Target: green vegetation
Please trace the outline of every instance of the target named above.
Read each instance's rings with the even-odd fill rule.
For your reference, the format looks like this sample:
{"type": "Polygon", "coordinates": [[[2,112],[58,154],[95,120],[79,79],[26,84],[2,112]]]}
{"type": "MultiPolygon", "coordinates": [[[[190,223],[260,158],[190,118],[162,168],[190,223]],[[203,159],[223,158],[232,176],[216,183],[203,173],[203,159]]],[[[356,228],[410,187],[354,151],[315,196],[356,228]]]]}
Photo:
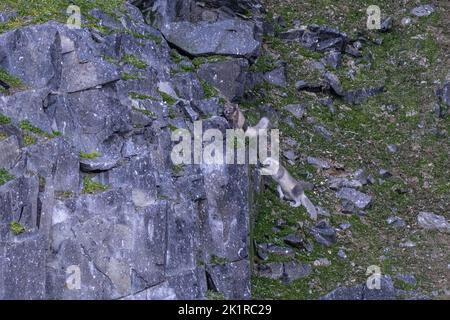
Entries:
{"type": "Polygon", "coordinates": [[[80,158],[87,159],[94,159],[99,157],[100,156],[101,156],[99,152],[95,151],[88,153],[82,151],[81,150],[79,154],[80,158]]]}
{"type": "MultiPolygon", "coordinates": [[[[13,89],[18,89],[23,87],[23,85],[22,81],[18,78],[11,75],[5,70],[1,68],[0,69],[0,80],[6,83],[13,89]]],[[[3,87],[0,87],[0,92],[5,90],[3,88],[3,87]]],[[[1,27],[1,23],[0,25],[1,27]]]]}
{"type": "Polygon", "coordinates": [[[216,291],[208,290],[206,293],[206,299],[209,300],[225,300],[225,296],[221,293],[216,291]]]}
{"type": "Polygon", "coordinates": [[[17,236],[25,232],[26,231],[24,227],[19,223],[15,221],[12,221],[10,224],[10,229],[13,234],[17,236]]]}
{"type": "Polygon", "coordinates": [[[133,99],[138,100],[151,100],[156,101],[157,99],[151,96],[145,94],[134,92],[129,92],[129,96],[133,99]]]}
{"type": "Polygon", "coordinates": [[[177,64],[181,63],[184,59],[184,57],[178,53],[178,51],[174,49],[172,49],[170,53],[171,57],[173,62],[177,64]]]}
{"type": "Polygon", "coordinates": [[[93,181],[91,177],[86,176],[83,181],[84,183],[83,191],[82,192],[86,194],[94,194],[99,192],[103,192],[109,189],[109,187],[98,182],[93,181]]]}
{"type": "Polygon", "coordinates": [[[22,130],[35,134],[44,138],[51,139],[61,135],[61,133],[57,131],[50,133],[47,132],[31,124],[32,123],[28,120],[24,120],[20,122],[19,126],[22,130]]]}
{"type": "Polygon", "coordinates": [[[145,78],[135,74],[131,74],[126,72],[123,72],[121,75],[121,79],[125,81],[134,80],[144,80],[145,78]]]}
{"type": "Polygon", "coordinates": [[[258,72],[268,72],[274,69],[275,67],[275,61],[273,57],[269,55],[261,55],[250,68],[251,71],[258,72]]]}
{"type": "MultiPolygon", "coordinates": [[[[18,16],[5,23],[0,24],[0,33],[11,29],[27,25],[43,23],[52,20],[63,22],[67,21],[68,17],[66,13],[67,7],[72,3],[69,1],[42,0],[35,0],[31,1],[27,0],[3,0],[0,4],[0,10],[14,10],[18,12],[18,16]]],[[[116,16],[118,12],[123,11],[125,0],[112,0],[108,1],[98,0],[77,0],[75,5],[79,6],[82,13],[88,13],[91,9],[98,8],[112,16],[116,16]]]]}
{"type": "Polygon", "coordinates": [[[145,69],[149,66],[144,61],[138,58],[131,54],[126,54],[122,57],[122,61],[126,64],[132,65],[134,67],[138,69],[145,69]]]}
{"type": "Polygon", "coordinates": [[[151,118],[155,119],[156,117],[155,113],[149,110],[137,108],[135,107],[133,107],[133,110],[137,112],[141,113],[150,118],[151,118]]]}
{"type": "Polygon", "coordinates": [[[0,125],[6,125],[11,123],[11,119],[8,117],[0,113],[0,125]]]}
{"type": "Polygon", "coordinates": [[[67,199],[72,197],[75,196],[75,193],[71,191],[59,191],[55,192],[55,198],[63,200],[63,199],[67,199]]]}
{"type": "Polygon", "coordinates": [[[211,98],[219,95],[217,89],[206,81],[202,79],[200,79],[201,84],[204,92],[205,98],[211,98]]]}
{"type": "Polygon", "coordinates": [[[23,137],[24,145],[27,146],[33,145],[37,143],[37,139],[31,135],[29,134],[24,134],[23,137]]]}
{"type": "Polygon", "coordinates": [[[225,258],[214,255],[212,255],[210,261],[211,264],[214,265],[224,265],[229,261],[225,258]]]}
{"type": "Polygon", "coordinates": [[[192,60],[192,63],[195,67],[197,70],[200,66],[201,65],[207,63],[213,63],[227,61],[229,58],[225,56],[217,55],[212,55],[214,56],[202,57],[197,57],[192,60]]]}
{"type": "Polygon", "coordinates": [[[0,186],[8,182],[9,181],[13,180],[15,177],[9,173],[6,169],[2,168],[0,170],[0,186]]]}
{"type": "Polygon", "coordinates": [[[158,91],[161,96],[163,101],[167,104],[169,105],[173,105],[178,101],[175,98],[168,94],[164,92],[160,91],[158,91]]]}
{"type": "Polygon", "coordinates": [[[182,174],[184,171],[184,166],[182,165],[174,165],[173,167],[173,171],[174,175],[179,176],[177,175],[182,175],[182,174]]]}

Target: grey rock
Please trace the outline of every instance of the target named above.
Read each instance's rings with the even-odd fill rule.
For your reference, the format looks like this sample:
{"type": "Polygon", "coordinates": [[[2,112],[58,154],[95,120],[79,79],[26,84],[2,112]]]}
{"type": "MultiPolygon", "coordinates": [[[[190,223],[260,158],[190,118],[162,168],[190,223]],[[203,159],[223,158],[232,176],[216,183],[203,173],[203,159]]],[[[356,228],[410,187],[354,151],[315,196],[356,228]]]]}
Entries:
{"type": "Polygon", "coordinates": [[[219,90],[225,97],[231,101],[239,100],[243,96],[248,66],[248,62],[244,59],[232,59],[227,61],[212,63],[208,63],[201,65],[198,72],[199,76],[219,90]]]}
{"type": "Polygon", "coordinates": [[[336,237],[336,233],[333,227],[332,227],[327,223],[325,221],[321,221],[314,227],[310,228],[310,232],[313,236],[317,242],[327,247],[328,247],[332,245],[337,241],[336,237]]]}
{"type": "Polygon", "coordinates": [[[416,7],[411,10],[411,14],[418,17],[423,17],[431,15],[435,10],[432,5],[422,5],[417,7],[416,7]]]}
{"type": "Polygon", "coordinates": [[[348,287],[341,287],[337,288],[331,292],[321,297],[320,296],[320,300],[362,300],[364,286],[362,285],[356,285],[358,286],[348,287]]]}
{"type": "Polygon", "coordinates": [[[351,224],[347,222],[343,222],[345,223],[342,223],[338,226],[342,229],[340,230],[344,230],[344,231],[350,228],[351,228],[351,224]]]}
{"type": "Polygon", "coordinates": [[[291,41],[299,41],[302,37],[305,32],[305,30],[304,29],[296,28],[295,29],[291,29],[287,31],[280,33],[279,36],[281,39],[291,41]]]}
{"type": "Polygon", "coordinates": [[[305,240],[294,234],[292,234],[283,238],[283,241],[288,245],[292,247],[301,249],[304,248],[305,242],[305,240]]]}
{"type": "Polygon", "coordinates": [[[289,104],[284,107],[284,109],[291,113],[295,117],[298,119],[302,119],[306,113],[306,106],[305,106],[301,104],[289,104]]]}
{"type": "Polygon", "coordinates": [[[315,125],[314,128],[315,132],[316,132],[322,136],[325,140],[330,141],[331,141],[333,137],[333,133],[323,126],[321,125],[315,125]]]}
{"type": "Polygon", "coordinates": [[[384,178],[388,178],[392,176],[392,174],[386,169],[380,169],[379,171],[379,175],[384,178]]]}
{"type": "Polygon", "coordinates": [[[320,300],[392,300],[397,298],[398,292],[394,287],[392,279],[390,276],[382,276],[380,280],[380,289],[369,289],[366,284],[358,285],[351,287],[341,287],[337,288],[331,292],[326,295],[321,297],[320,300]]]}
{"type": "Polygon", "coordinates": [[[450,233],[450,224],[445,217],[429,212],[420,212],[417,218],[418,220],[419,226],[420,226],[425,229],[432,230],[437,230],[444,233],[450,233]]]}
{"type": "Polygon", "coordinates": [[[331,265],[331,262],[326,258],[320,258],[316,260],[313,263],[314,266],[317,267],[327,267],[331,265]]]}
{"type": "Polygon", "coordinates": [[[217,98],[211,98],[209,99],[197,100],[191,101],[191,106],[200,113],[201,116],[204,117],[208,118],[214,116],[219,116],[222,112],[224,107],[219,104],[219,99],[217,98]]]}
{"type": "Polygon", "coordinates": [[[163,25],[161,31],[168,42],[193,56],[210,55],[216,54],[223,55],[229,55],[249,58],[253,57],[257,54],[261,44],[255,38],[254,27],[253,23],[237,19],[230,19],[211,23],[207,22],[203,22],[193,23],[185,21],[175,22],[163,25]]]}
{"type": "Polygon", "coordinates": [[[287,159],[292,162],[295,162],[296,159],[298,159],[298,155],[292,150],[288,150],[284,152],[283,151],[283,156],[287,159]]]}
{"type": "Polygon", "coordinates": [[[299,91],[317,92],[321,92],[325,90],[324,87],[324,85],[320,83],[307,83],[309,82],[302,80],[300,80],[295,83],[295,88],[299,91]]]}
{"type": "Polygon", "coordinates": [[[349,188],[353,188],[355,189],[360,188],[364,185],[358,180],[350,180],[346,178],[335,177],[331,177],[328,182],[330,189],[334,190],[338,190],[344,187],[349,188]]]}
{"type": "Polygon", "coordinates": [[[417,280],[413,274],[397,274],[395,277],[395,279],[399,280],[406,284],[414,286],[417,284],[417,280]]]}
{"type": "Polygon", "coordinates": [[[291,248],[287,247],[283,247],[275,245],[269,245],[267,248],[267,252],[269,252],[269,253],[281,256],[285,256],[290,257],[294,255],[295,253],[295,251],[291,248]]]}
{"type": "Polygon", "coordinates": [[[0,12],[0,23],[4,23],[7,22],[13,18],[17,16],[17,12],[16,11],[6,10],[0,12]]]}
{"type": "Polygon", "coordinates": [[[372,197],[368,195],[354,189],[350,188],[343,188],[337,192],[336,195],[338,198],[347,200],[352,202],[356,207],[360,209],[364,209],[368,207],[372,200],[372,197]]]}
{"type": "Polygon", "coordinates": [[[405,27],[411,25],[412,23],[412,19],[409,17],[404,17],[403,19],[402,17],[401,24],[401,25],[405,27]]]}
{"type": "Polygon", "coordinates": [[[330,212],[326,209],[320,206],[316,206],[317,211],[318,215],[320,215],[324,217],[329,217],[331,216],[330,212]]]}
{"type": "Polygon", "coordinates": [[[343,249],[339,249],[338,254],[337,252],[338,257],[345,260],[346,258],[347,260],[347,255],[343,249]]]}
{"type": "Polygon", "coordinates": [[[312,165],[320,169],[324,169],[326,170],[331,168],[331,166],[328,161],[312,157],[307,157],[307,162],[312,165]]]}
{"type": "Polygon", "coordinates": [[[372,88],[364,89],[359,89],[346,92],[344,98],[345,101],[350,104],[360,104],[365,102],[369,98],[376,95],[380,94],[384,91],[384,87],[376,87],[372,88]]]}
{"type": "Polygon", "coordinates": [[[223,292],[226,299],[250,299],[250,285],[248,279],[250,275],[249,272],[249,262],[244,260],[241,261],[234,262],[224,265],[219,265],[213,266],[207,270],[212,287],[217,289],[218,292],[223,292]]]}
{"type": "Polygon", "coordinates": [[[45,272],[46,263],[45,258],[46,245],[47,241],[43,236],[34,236],[36,237],[20,242],[0,243],[0,274],[0,299],[41,300],[45,298],[45,281],[46,277],[45,272]]]}
{"type": "Polygon", "coordinates": [[[330,86],[334,93],[339,96],[344,96],[344,91],[342,87],[341,83],[338,77],[334,74],[330,72],[326,72],[324,76],[325,80],[330,86]]]}
{"type": "Polygon", "coordinates": [[[105,156],[104,156],[94,159],[80,159],[80,169],[85,172],[89,172],[106,171],[110,170],[118,165],[118,163],[119,159],[109,158],[105,156]]]}
{"type": "Polygon", "coordinates": [[[389,152],[394,153],[396,153],[398,150],[398,146],[394,144],[389,144],[387,147],[389,152]]]}
{"type": "Polygon", "coordinates": [[[386,17],[381,23],[381,27],[380,31],[383,32],[387,32],[391,31],[393,27],[394,19],[391,17],[386,17]]]}
{"type": "Polygon", "coordinates": [[[35,88],[48,87],[56,89],[60,83],[62,68],[62,61],[61,40],[55,23],[49,23],[27,27],[9,31],[0,35],[0,66],[9,73],[21,79],[25,84],[35,88]],[[39,39],[40,46],[42,50],[35,49],[37,39],[39,39]]]}
{"type": "Polygon", "coordinates": [[[339,68],[342,64],[342,54],[340,51],[334,50],[332,50],[327,53],[326,54],[323,60],[323,63],[335,69],[339,68]]]}
{"type": "Polygon", "coordinates": [[[290,283],[298,279],[307,277],[311,274],[312,270],[311,265],[305,263],[301,263],[296,261],[292,261],[288,262],[284,262],[284,271],[283,278],[282,280],[286,283],[290,283]]]}
{"type": "Polygon", "coordinates": [[[16,136],[12,135],[3,140],[0,140],[0,150],[3,150],[0,154],[0,168],[9,169],[14,166],[17,162],[19,154],[19,142],[16,136]]]}
{"type": "Polygon", "coordinates": [[[264,74],[264,79],[269,83],[278,86],[282,87],[286,86],[287,81],[286,78],[286,72],[284,64],[283,66],[278,67],[273,70],[268,72],[264,74]]]}
{"type": "MultiPolygon", "coordinates": [[[[218,99],[204,99],[204,91],[194,73],[170,74],[173,65],[168,44],[157,30],[145,23],[142,15],[135,7],[126,4],[127,14],[118,13],[119,19],[97,10],[91,12],[101,25],[112,29],[111,35],[102,35],[97,31],[86,28],[72,30],[63,24],[52,22],[11,30],[0,35],[0,67],[23,81],[26,89],[4,95],[0,101],[0,112],[10,117],[13,123],[0,126],[2,133],[0,167],[6,167],[15,178],[0,187],[0,293],[1,299],[204,299],[208,289],[217,291],[232,299],[250,299],[250,270],[248,249],[249,190],[253,190],[247,166],[184,166],[179,174],[175,174],[170,152],[174,144],[168,123],[191,129],[193,120],[202,117],[205,129],[212,128],[223,131],[230,126],[221,116],[222,108],[218,99]],[[36,134],[36,144],[24,146],[24,131],[17,126],[24,119],[46,133],[36,134]],[[81,270],[82,282],[80,290],[69,290],[66,284],[68,266],[76,266],[81,270]],[[88,194],[83,192],[85,176],[106,186],[107,190],[88,194]],[[131,64],[106,62],[121,60],[126,53],[145,62],[147,67],[140,69],[131,64]],[[96,159],[80,159],[79,151],[90,152],[94,150],[104,155],[96,159]],[[11,221],[18,221],[26,230],[17,236],[10,231],[11,221]],[[223,265],[204,265],[214,254],[228,261],[223,265]],[[165,104],[159,91],[166,93],[177,99],[176,103],[165,104]],[[125,72],[137,78],[125,80],[125,72]],[[50,138],[53,131],[59,131],[60,136],[50,138]],[[131,98],[132,91],[143,98],[131,98]],[[135,33],[150,37],[133,37],[135,33]]],[[[218,41],[233,47],[231,55],[241,55],[239,46],[227,43],[240,33],[218,41]]],[[[158,4],[169,4],[167,12],[187,2],[158,0],[158,4]]],[[[256,28],[250,32],[258,35],[258,23],[237,22],[256,28]]],[[[227,14],[219,5],[217,19],[223,19],[227,14]]],[[[240,13],[230,12],[227,19],[235,19],[240,13]]],[[[167,19],[174,21],[181,17],[168,15],[167,19]]],[[[253,43],[241,38],[247,48],[253,43]]],[[[211,21],[213,13],[204,15],[211,21]]],[[[245,8],[241,1],[236,8],[245,8]]]]}
{"type": "Polygon", "coordinates": [[[358,214],[359,212],[359,211],[355,204],[352,202],[348,200],[345,199],[341,201],[341,209],[342,213],[349,214],[358,214]]]}
{"type": "Polygon", "coordinates": [[[267,264],[261,264],[257,266],[257,275],[261,277],[273,279],[278,279],[282,278],[284,270],[284,268],[283,263],[269,263],[267,264]]]}

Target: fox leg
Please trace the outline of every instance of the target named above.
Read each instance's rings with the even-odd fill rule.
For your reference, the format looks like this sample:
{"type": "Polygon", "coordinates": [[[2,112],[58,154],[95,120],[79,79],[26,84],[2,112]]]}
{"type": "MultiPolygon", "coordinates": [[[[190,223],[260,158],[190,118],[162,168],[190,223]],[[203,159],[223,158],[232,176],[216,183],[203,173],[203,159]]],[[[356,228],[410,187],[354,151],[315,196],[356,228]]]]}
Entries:
{"type": "Polygon", "coordinates": [[[277,190],[279,194],[280,199],[284,199],[284,194],[280,185],[278,185],[277,190]]]}

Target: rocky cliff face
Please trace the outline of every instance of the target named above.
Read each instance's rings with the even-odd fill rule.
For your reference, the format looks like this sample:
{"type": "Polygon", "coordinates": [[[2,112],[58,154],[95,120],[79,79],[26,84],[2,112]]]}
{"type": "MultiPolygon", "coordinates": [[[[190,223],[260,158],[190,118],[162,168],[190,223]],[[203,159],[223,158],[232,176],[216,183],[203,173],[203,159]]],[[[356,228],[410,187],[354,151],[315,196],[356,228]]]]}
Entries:
{"type": "Polygon", "coordinates": [[[202,299],[210,292],[220,293],[226,298],[250,298],[249,244],[250,170],[247,166],[174,166],[169,156],[172,149],[171,132],[175,127],[192,129],[194,119],[204,119],[203,128],[227,129],[228,125],[222,114],[222,100],[210,84],[222,83],[220,94],[233,101],[242,96],[242,84],[247,81],[248,59],[254,59],[259,51],[262,25],[257,18],[262,6],[256,1],[204,1],[201,6],[194,1],[134,1],[155,27],[149,25],[138,8],[129,3],[114,16],[98,10],[92,10],[88,15],[95,18],[96,25],[73,30],[63,23],[51,22],[19,28],[0,34],[0,66],[14,81],[5,84],[0,103],[0,299],[202,299]],[[226,61],[205,58],[201,71],[209,84],[199,78],[189,60],[172,51],[167,43],[189,57],[221,55],[226,61]],[[66,283],[73,270],[80,270],[81,286],[75,289],[66,283]]]}

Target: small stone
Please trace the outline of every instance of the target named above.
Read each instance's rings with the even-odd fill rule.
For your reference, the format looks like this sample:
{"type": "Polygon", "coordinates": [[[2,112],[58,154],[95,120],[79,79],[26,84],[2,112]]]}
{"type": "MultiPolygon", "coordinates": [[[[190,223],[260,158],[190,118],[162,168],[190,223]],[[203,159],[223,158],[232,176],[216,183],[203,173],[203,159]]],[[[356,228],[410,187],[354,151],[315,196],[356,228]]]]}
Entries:
{"type": "Polygon", "coordinates": [[[387,223],[395,228],[402,228],[406,227],[406,222],[401,218],[396,216],[392,216],[387,219],[387,223]]]}
{"type": "Polygon", "coordinates": [[[410,274],[397,274],[395,277],[396,279],[401,281],[407,284],[415,286],[417,283],[417,281],[414,275],[410,274]]]}
{"type": "Polygon", "coordinates": [[[341,212],[347,214],[357,214],[358,212],[358,210],[354,204],[354,203],[348,200],[344,199],[341,203],[341,212]]]}
{"type": "Polygon", "coordinates": [[[381,27],[380,31],[383,32],[389,32],[393,27],[393,23],[394,21],[392,17],[387,17],[389,18],[384,19],[381,24],[381,27]]]}
{"type": "Polygon", "coordinates": [[[448,233],[450,233],[450,224],[446,219],[445,217],[429,212],[420,212],[418,216],[418,222],[421,227],[428,230],[437,230],[441,232],[448,233]]]}
{"type": "Polygon", "coordinates": [[[302,263],[295,261],[291,261],[289,262],[285,262],[284,264],[284,268],[283,281],[286,283],[290,283],[298,279],[306,277],[310,275],[312,271],[311,265],[302,263]]]}
{"type": "Polygon", "coordinates": [[[304,105],[298,104],[291,104],[285,106],[284,109],[289,112],[293,115],[298,119],[302,119],[304,116],[306,112],[306,108],[304,105]]]}
{"type": "Polygon", "coordinates": [[[331,262],[326,258],[320,258],[316,260],[313,263],[314,266],[317,267],[327,267],[331,265],[331,262]]]}
{"type": "Polygon", "coordinates": [[[352,202],[356,207],[360,209],[364,209],[368,207],[372,200],[372,197],[368,195],[354,189],[350,188],[342,188],[341,190],[336,193],[336,195],[338,198],[347,200],[352,202]]]}
{"type": "Polygon", "coordinates": [[[339,258],[340,257],[342,259],[347,259],[347,256],[344,250],[342,249],[340,249],[337,254],[339,258]]]}
{"type": "Polygon", "coordinates": [[[300,249],[304,248],[305,241],[301,238],[296,235],[292,234],[283,238],[283,241],[288,245],[292,247],[298,248],[300,249]]]}
{"type": "Polygon", "coordinates": [[[330,141],[332,140],[333,134],[333,133],[328,130],[328,129],[321,125],[315,125],[314,128],[315,132],[321,135],[325,140],[330,141]]]}
{"type": "Polygon", "coordinates": [[[316,208],[318,215],[324,216],[325,217],[329,217],[331,216],[330,212],[326,209],[320,206],[316,206],[316,208]]]}
{"type": "Polygon", "coordinates": [[[344,91],[342,87],[341,83],[339,79],[335,74],[330,72],[326,72],[324,76],[325,80],[330,86],[336,95],[340,96],[344,96],[344,91]]]}
{"type": "Polygon", "coordinates": [[[384,169],[380,169],[379,171],[379,175],[384,178],[388,178],[392,176],[392,175],[388,170],[384,169]]]}
{"type": "Polygon", "coordinates": [[[364,185],[358,180],[350,180],[346,178],[334,177],[330,179],[328,183],[331,190],[337,190],[344,187],[353,188],[358,189],[356,188],[360,188],[364,185]]]}
{"type": "Polygon", "coordinates": [[[284,266],[283,268],[283,263],[270,263],[266,264],[261,264],[257,265],[257,272],[258,276],[266,278],[275,279],[279,279],[283,276],[284,266]]]}
{"type": "Polygon", "coordinates": [[[310,229],[310,232],[314,237],[317,242],[327,247],[331,246],[333,244],[337,241],[336,237],[336,233],[334,229],[329,224],[324,221],[320,221],[316,226],[310,229]]]}
{"type": "Polygon", "coordinates": [[[394,153],[396,153],[398,150],[398,146],[394,144],[391,144],[387,146],[389,152],[394,153]]]}
{"type": "Polygon", "coordinates": [[[400,247],[405,248],[411,248],[416,247],[416,243],[410,240],[408,240],[400,243],[400,247]]]}
{"type": "Polygon", "coordinates": [[[403,19],[402,17],[401,24],[401,25],[406,27],[407,26],[411,25],[412,23],[412,19],[409,17],[404,17],[403,19]]]}
{"type": "Polygon", "coordinates": [[[342,53],[338,51],[334,50],[332,50],[326,54],[323,60],[323,63],[327,65],[332,67],[332,68],[336,69],[341,66],[342,62],[342,53]]]}
{"type": "Polygon", "coordinates": [[[320,169],[324,169],[326,170],[331,168],[331,165],[325,160],[320,159],[313,157],[308,157],[307,160],[308,163],[320,169]]]}
{"type": "Polygon", "coordinates": [[[339,225],[340,229],[344,231],[350,228],[351,228],[351,223],[347,222],[344,222],[339,225]]]}
{"type": "Polygon", "coordinates": [[[413,8],[411,11],[411,14],[418,17],[425,17],[431,15],[434,11],[434,10],[433,6],[429,5],[424,5],[413,8]]]}
{"type": "Polygon", "coordinates": [[[292,150],[288,150],[284,152],[283,151],[283,156],[287,159],[291,161],[295,161],[298,157],[298,155],[292,150]]]}

